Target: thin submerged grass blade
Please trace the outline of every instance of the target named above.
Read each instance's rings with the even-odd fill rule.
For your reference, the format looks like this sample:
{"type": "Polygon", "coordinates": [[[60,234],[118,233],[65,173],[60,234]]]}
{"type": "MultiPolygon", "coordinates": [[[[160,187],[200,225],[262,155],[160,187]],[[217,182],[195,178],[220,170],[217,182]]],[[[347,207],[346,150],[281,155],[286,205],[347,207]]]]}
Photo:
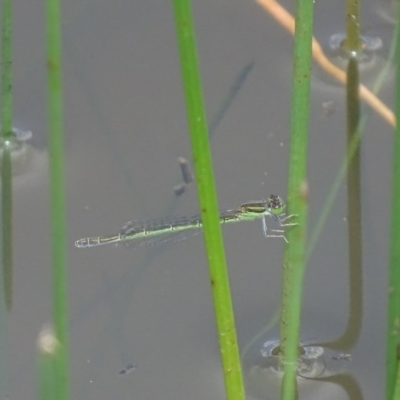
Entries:
{"type": "MultiPolygon", "coordinates": [[[[347,114],[346,155],[344,165],[341,169],[347,178],[347,218],[348,236],[349,304],[349,308],[345,330],[341,336],[330,341],[322,343],[323,346],[332,349],[348,349],[354,346],[358,341],[361,331],[363,316],[363,271],[362,248],[362,213],[361,190],[360,155],[361,133],[362,126],[360,121],[359,77],[356,53],[352,56],[349,52],[350,56],[347,71],[346,98],[347,114]]],[[[332,191],[335,186],[336,182],[331,190],[332,191]]]]}
{"type": "MultiPolygon", "coordinates": [[[[356,50],[354,50],[354,56],[350,57],[347,70],[346,97],[347,119],[346,142],[346,149],[347,159],[349,160],[347,172],[347,202],[348,234],[349,308],[348,319],[345,331],[337,341],[338,343],[342,342],[346,349],[355,345],[360,336],[363,317],[363,275],[362,242],[362,205],[361,196],[360,147],[361,143],[360,138],[360,115],[359,78],[358,62],[356,56],[356,50]],[[357,146],[354,150],[352,147],[353,143],[357,143],[357,146]]],[[[354,37],[358,32],[358,15],[353,4],[348,7],[353,10],[352,24],[348,24],[348,28],[347,37],[354,37]],[[355,32],[350,31],[353,27],[355,32]]],[[[357,45],[357,40],[353,38],[354,46],[357,45]]]]}

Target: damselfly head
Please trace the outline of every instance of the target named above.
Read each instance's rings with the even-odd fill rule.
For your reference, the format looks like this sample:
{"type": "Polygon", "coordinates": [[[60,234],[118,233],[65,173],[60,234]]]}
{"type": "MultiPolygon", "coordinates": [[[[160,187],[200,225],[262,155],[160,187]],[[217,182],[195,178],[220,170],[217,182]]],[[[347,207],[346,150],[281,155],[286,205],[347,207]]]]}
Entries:
{"type": "Polygon", "coordinates": [[[270,212],[271,214],[278,215],[282,213],[285,207],[285,205],[282,200],[278,195],[270,195],[268,198],[267,204],[267,208],[270,212]]]}

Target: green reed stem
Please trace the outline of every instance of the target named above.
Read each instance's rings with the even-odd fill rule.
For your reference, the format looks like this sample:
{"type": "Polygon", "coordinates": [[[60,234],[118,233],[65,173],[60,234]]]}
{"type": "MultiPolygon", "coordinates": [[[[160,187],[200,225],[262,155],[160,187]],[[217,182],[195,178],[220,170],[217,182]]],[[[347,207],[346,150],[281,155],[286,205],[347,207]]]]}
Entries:
{"type": "Polygon", "coordinates": [[[65,400],[69,398],[68,381],[68,346],[67,301],[66,250],[66,212],[64,186],[64,158],[63,149],[64,145],[63,134],[63,114],[61,60],[61,33],[60,6],[58,0],[46,0],[46,24],[47,54],[48,94],[48,134],[49,156],[50,188],[51,253],[52,263],[53,291],[53,319],[55,336],[60,344],[55,363],[55,374],[57,381],[55,387],[58,400],[65,400]]]}
{"type": "Polygon", "coordinates": [[[2,71],[1,92],[1,102],[2,106],[1,113],[1,171],[1,197],[2,227],[2,265],[4,298],[7,309],[10,310],[12,305],[13,248],[12,243],[12,204],[13,200],[12,191],[12,169],[10,149],[11,145],[7,140],[12,140],[13,135],[12,130],[12,68],[12,0],[3,0],[2,14],[2,43],[1,56],[2,60],[1,67],[2,71]]]}
{"type": "Polygon", "coordinates": [[[305,250],[306,228],[308,209],[308,186],[306,177],[308,137],[309,103],[311,60],[311,51],[313,20],[313,0],[297,0],[296,7],[293,67],[290,126],[291,131],[289,161],[288,204],[288,214],[297,214],[298,226],[288,230],[287,235],[289,243],[285,249],[283,276],[283,286],[281,310],[280,343],[283,359],[284,373],[281,396],[281,400],[291,400],[295,398],[297,365],[302,297],[302,289],[305,266],[305,250]]]}
{"type": "Polygon", "coordinates": [[[7,311],[10,311],[12,306],[13,247],[12,236],[12,205],[13,201],[12,190],[12,162],[11,158],[12,136],[12,117],[13,113],[12,108],[13,103],[12,92],[12,0],[3,0],[2,5],[2,29],[1,52],[1,122],[0,145],[1,191],[1,224],[2,222],[1,234],[2,252],[0,276],[0,391],[0,398],[6,398],[8,390],[8,363],[9,359],[8,344],[8,318],[7,311]]]}
{"type": "MultiPolygon", "coordinates": [[[[393,152],[392,191],[391,220],[391,225],[389,269],[388,312],[386,343],[386,379],[385,398],[388,400],[397,399],[400,397],[393,397],[394,393],[400,394],[400,382],[398,378],[400,375],[399,359],[400,343],[400,240],[400,140],[400,123],[397,123],[394,134],[393,152]]],[[[397,26],[397,36],[396,61],[397,69],[395,86],[396,94],[395,114],[398,122],[400,119],[400,30],[398,21],[397,26]]],[[[400,19],[400,7],[398,7],[398,13],[400,19]]]]}
{"type": "Polygon", "coordinates": [[[218,212],[218,205],[209,144],[206,119],[201,86],[190,0],[173,0],[173,4],[184,91],[197,187],[209,268],[210,279],[219,339],[227,399],[232,400],[245,399],[241,371],[241,367],[236,335],[230,290],[218,212]]]}

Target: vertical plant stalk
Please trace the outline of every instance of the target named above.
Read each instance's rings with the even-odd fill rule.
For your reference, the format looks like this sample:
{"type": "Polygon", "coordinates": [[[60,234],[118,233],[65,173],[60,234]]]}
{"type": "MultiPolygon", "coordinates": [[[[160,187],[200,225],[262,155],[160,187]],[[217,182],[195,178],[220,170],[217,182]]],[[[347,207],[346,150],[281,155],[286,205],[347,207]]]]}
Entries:
{"type": "Polygon", "coordinates": [[[62,83],[61,64],[61,37],[60,6],[58,0],[46,0],[46,30],[47,52],[48,100],[48,133],[49,155],[50,189],[51,252],[53,297],[53,315],[54,331],[56,339],[59,343],[55,357],[56,395],[57,400],[65,400],[69,398],[68,379],[68,349],[67,300],[66,251],[66,223],[65,219],[66,213],[64,185],[63,122],[62,83]]]}
{"type": "Polygon", "coordinates": [[[346,38],[345,45],[347,50],[351,52],[357,52],[361,47],[361,42],[359,34],[359,7],[358,0],[347,0],[346,17],[346,38]]]}
{"type": "Polygon", "coordinates": [[[0,145],[1,159],[1,180],[2,224],[2,272],[3,276],[2,285],[6,307],[9,311],[12,305],[13,263],[12,228],[12,166],[11,162],[12,128],[12,28],[12,4],[11,0],[3,0],[2,37],[2,44],[1,55],[2,59],[1,96],[2,111],[1,120],[1,141],[0,145]]]}
{"type": "MultiPolygon", "coordinates": [[[[386,343],[386,381],[385,396],[386,400],[396,399],[399,397],[393,397],[393,393],[400,394],[400,365],[399,367],[400,326],[400,221],[400,124],[397,124],[394,134],[393,152],[392,192],[391,217],[390,252],[389,259],[389,272],[388,309],[386,343]]],[[[397,36],[396,59],[397,70],[395,87],[396,91],[396,98],[395,113],[398,121],[400,117],[400,29],[397,25],[397,36]]],[[[398,7],[398,18],[400,18],[400,7],[398,7]]]]}
{"type": "Polygon", "coordinates": [[[227,396],[228,400],[245,399],[237,340],[227,271],[218,211],[218,207],[209,144],[206,119],[198,65],[194,31],[189,0],[174,0],[173,4],[184,91],[197,187],[208,261],[211,286],[218,333],[227,396]]]}
{"type": "Polygon", "coordinates": [[[290,128],[291,133],[290,142],[289,167],[288,198],[288,213],[297,214],[298,226],[288,230],[287,235],[289,243],[286,247],[284,260],[280,342],[284,371],[284,375],[282,384],[281,399],[290,400],[295,399],[297,365],[302,297],[302,290],[304,271],[306,228],[308,209],[308,188],[306,176],[308,137],[309,102],[312,46],[313,10],[313,0],[296,0],[296,9],[293,65],[290,128]]]}
{"type": "Polygon", "coordinates": [[[0,389],[0,398],[6,398],[8,394],[8,363],[9,359],[8,350],[8,325],[7,310],[10,311],[12,304],[12,281],[13,261],[12,257],[13,253],[12,238],[12,169],[11,158],[12,124],[12,0],[3,0],[2,7],[1,76],[1,124],[0,145],[1,191],[1,219],[2,227],[1,232],[2,252],[0,278],[0,389]]]}

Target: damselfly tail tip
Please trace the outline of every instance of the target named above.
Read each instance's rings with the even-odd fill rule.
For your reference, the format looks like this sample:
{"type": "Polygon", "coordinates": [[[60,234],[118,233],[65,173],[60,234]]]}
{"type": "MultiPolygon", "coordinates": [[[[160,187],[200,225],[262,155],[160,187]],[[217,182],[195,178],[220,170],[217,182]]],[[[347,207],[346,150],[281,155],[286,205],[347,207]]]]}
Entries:
{"type": "Polygon", "coordinates": [[[81,238],[83,239],[76,240],[75,243],[75,247],[79,248],[83,248],[88,247],[88,239],[86,238],[81,238]]]}
{"type": "Polygon", "coordinates": [[[74,243],[77,248],[85,248],[98,246],[103,245],[109,243],[115,243],[119,242],[123,240],[123,236],[121,233],[117,233],[119,234],[114,235],[98,237],[92,237],[82,238],[78,240],[74,243]]]}

